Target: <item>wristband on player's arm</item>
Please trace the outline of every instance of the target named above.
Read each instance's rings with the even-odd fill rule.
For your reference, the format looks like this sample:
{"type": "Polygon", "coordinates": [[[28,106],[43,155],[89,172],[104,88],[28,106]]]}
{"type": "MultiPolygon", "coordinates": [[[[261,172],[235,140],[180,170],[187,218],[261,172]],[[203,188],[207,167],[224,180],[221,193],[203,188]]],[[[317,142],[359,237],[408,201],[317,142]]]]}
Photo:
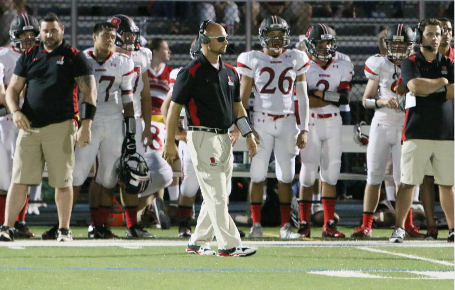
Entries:
{"type": "Polygon", "coordinates": [[[253,131],[249,121],[248,120],[245,116],[244,116],[237,118],[235,121],[235,123],[238,128],[240,132],[243,137],[247,136],[249,134],[253,133],[253,131]]]}
{"type": "Polygon", "coordinates": [[[321,98],[325,101],[334,103],[338,103],[340,99],[340,94],[335,92],[334,92],[327,91],[323,92],[323,98],[321,98]]]}
{"type": "Polygon", "coordinates": [[[377,99],[369,98],[368,97],[365,101],[365,108],[368,109],[375,109],[379,108],[379,107],[377,103],[377,99]]]}
{"type": "Polygon", "coordinates": [[[82,120],[84,120],[88,119],[93,120],[96,112],[96,106],[86,102],[83,102],[81,105],[80,116],[82,120]]]}

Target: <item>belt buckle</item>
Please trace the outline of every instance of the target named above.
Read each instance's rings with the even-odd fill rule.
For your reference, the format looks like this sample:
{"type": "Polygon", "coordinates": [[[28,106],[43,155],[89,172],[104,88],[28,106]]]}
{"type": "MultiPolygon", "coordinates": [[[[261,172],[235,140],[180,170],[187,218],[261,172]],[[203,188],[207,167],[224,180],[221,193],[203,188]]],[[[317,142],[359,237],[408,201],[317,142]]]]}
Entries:
{"type": "Polygon", "coordinates": [[[220,129],[216,128],[214,128],[214,133],[216,134],[220,134],[220,129]]]}

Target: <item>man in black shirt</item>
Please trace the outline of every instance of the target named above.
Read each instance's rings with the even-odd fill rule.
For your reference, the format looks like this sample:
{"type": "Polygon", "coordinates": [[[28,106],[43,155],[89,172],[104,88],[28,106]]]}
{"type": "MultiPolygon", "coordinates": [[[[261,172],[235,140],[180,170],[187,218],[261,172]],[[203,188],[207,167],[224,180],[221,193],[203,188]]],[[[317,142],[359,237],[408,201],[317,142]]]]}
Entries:
{"type": "Polygon", "coordinates": [[[439,185],[441,205],[445,213],[449,229],[449,242],[453,242],[454,236],[453,230],[454,226],[454,193],[453,189],[454,181],[454,114],[453,107],[454,87],[453,83],[454,75],[454,65],[452,60],[440,54],[438,50],[441,39],[441,23],[435,19],[426,19],[419,24],[416,33],[416,43],[420,44],[420,50],[414,55],[403,61],[401,68],[403,82],[410,91],[406,98],[406,118],[402,136],[401,183],[396,200],[396,227],[389,241],[401,243],[404,237],[404,222],[412,202],[412,194],[414,187],[422,183],[426,167],[430,163],[434,171],[435,183],[439,185]]]}
{"type": "Polygon", "coordinates": [[[195,231],[192,235],[186,250],[189,254],[212,255],[216,253],[209,248],[214,234],[217,240],[219,256],[246,256],[253,255],[257,250],[242,246],[239,233],[227,209],[227,200],[230,190],[233,165],[232,148],[228,130],[235,121],[243,136],[247,136],[247,143],[251,157],[256,154],[257,146],[250,126],[246,118],[246,113],[241,103],[239,89],[239,77],[233,66],[221,61],[220,55],[225,53],[228,42],[226,33],[222,25],[209,21],[204,21],[201,25],[199,33],[199,39],[202,45],[202,55],[180,71],[174,86],[172,99],[166,124],[167,130],[167,137],[163,153],[163,158],[170,163],[178,157],[175,147],[175,135],[181,109],[185,106],[189,124],[189,129],[187,137],[190,154],[204,199],[195,231]]]}
{"type": "Polygon", "coordinates": [[[26,198],[28,186],[40,184],[45,161],[48,169],[49,184],[56,188],[56,201],[59,217],[58,241],[71,241],[72,237],[69,227],[72,204],[72,174],[74,163],[74,136],[81,147],[90,143],[91,135],[91,125],[96,109],[96,87],[92,68],[83,54],[63,41],[64,27],[59,17],[53,13],[49,13],[41,20],[40,29],[41,44],[30,49],[18,59],[6,96],[8,106],[13,115],[13,121],[20,130],[16,145],[11,186],[8,193],[6,208],[5,223],[0,232],[0,241],[13,241],[12,230],[15,218],[23,206],[26,198]],[[78,88],[82,91],[84,97],[80,112],[81,126],[76,134],[76,121],[79,112],[77,96],[78,88]],[[27,88],[23,108],[19,108],[19,95],[27,83],[27,88]]]}

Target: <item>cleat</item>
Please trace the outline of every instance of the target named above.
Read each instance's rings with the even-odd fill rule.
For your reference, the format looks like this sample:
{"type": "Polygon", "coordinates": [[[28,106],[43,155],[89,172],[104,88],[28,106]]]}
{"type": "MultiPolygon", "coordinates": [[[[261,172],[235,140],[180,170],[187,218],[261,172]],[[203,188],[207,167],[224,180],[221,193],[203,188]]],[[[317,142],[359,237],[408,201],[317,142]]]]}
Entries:
{"type": "Polygon", "coordinates": [[[237,257],[245,257],[250,256],[255,254],[257,250],[255,248],[245,247],[234,247],[236,248],[228,249],[229,250],[223,249],[219,249],[218,252],[217,256],[224,257],[230,256],[237,257]]]}
{"type": "Polygon", "coordinates": [[[263,232],[262,227],[260,223],[254,223],[250,230],[249,238],[262,238],[263,236],[263,232]]]}
{"type": "Polygon", "coordinates": [[[42,234],[42,239],[45,240],[56,240],[58,236],[58,225],[55,225],[50,229],[42,234]]]}
{"type": "Polygon", "coordinates": [[[405,232],[401,227],[396,227],[393,232],[390,238],[389,237],[389,242],[394,243],[403,243],[404,238],[406,233],[405,232]]]}
{"type": "Polygon", "coordinates": [[[61,228],[57,231],[58,233],[57,242],[68,242],[73,241],[72,235],[72,231],[68,228],[61,228]]]}
{"type": "Polygon", "coordinates": [[[243,238],[247,235],[246,234],[244,231],[240,230],[238,230],[240,237],[243,238]]]}
{"type": "Polygon", "coordinates": [[[190,238],[191,236],[191,227],[189,223],[189,219],[181,219],[179,223],[179,232],[178,237],[181,238],[190,238]]]}
{"type": "Polygon", "coordinates": [[[169,217],[165,212],[165,206],[164,202],[160,197],[156,197],[153,201],[152,203],[153,209],[155,213],[157,218],[158,224],[163,230],[165,229],[169,229],[171,226],[171,221],[169,217]]]}
{"type": "Polygon", "coordinates": [[[117,235],[113,234],[111,230],[104,224],[100,226],[96,226],[94,230],[94,238],[97,239],[117,239],[118,237],[117,235]]]}
{"type": "Polygon", "coordinates": [[[427,234],[425,234],[425,239],[430,240],[437,240],[438,234],[438,228],[436,227],[428,227],[427,232],[427,234]]]}
{"type": "Polygon", "coordinates": [[[283,239],[298,239],[301,237],[300,234],[297,233],[292,231],[291,226],[291,225],[289,222],[284,225],[284,226],[280,228],[280,238],[283,239]]]}
{"type": "Polygon", "coordinates": [[[94,239],[95,237],[95,226],[92,224],[90,224],[88,228],[88,238],[90,239],[94,239]]]}
{"type": "Polygon", "coordinates": [[[370,228],[362,226],[356,227],[354,231],[351,235],[352,238],[368,238],[372,237],[372,231],[370,228]]]}
{"type": "Polygon", "coordinates": [[[19,238],[26,238],[24,239],[34,238],[35,236],[35,234],[31,233],[28,228],[25,222],[24,221],[20,222],[16,221],[14,226],[15,230],[15,236],[19,238]]]}
{"type": "Polygon", "coordinates": [[[7,227],[9,226],[1,226],[0,229],[0,241],[7,242],[13,242],[14,240],[14,233],[13,228],[7,227]]]}
{"type": "Polygon", "coordinates": [[[345,235],[341,232],[338,231],[336,227],[335,222],[334,220],[330,220],[323,226],[322,231],[322,237],[325,238],[345,238],[345,235]]]}
{"type": "Polygon", "coordinates": [[[425,235],[419,231],[419,227],[415,227],[415,226],[411,228],[405,228],[406,235],[412,238],[420,239],[424,239],[425,237],[425,235]]]}
{"type": "Polygon", "coordinates": [[[450,243],[454,243],[454,230],[453,227],[450,231],[449,229],[449,237],[448,235],[447,242],[450,243]]]}
{"type": "Polygon", "coordinates": [[[301,238],[310,238],[311,234],[311,228],[309,223],[303,222],[299,225],[298,231],[298,235],[299,234],[301,238]]]}
{"type": "Polygon", "coordinates": [[[185,251],[190,254],[205,255],[215,255],[216,253],[208,247],[199,246],[195,245],[188,244],[188,245],[185,251]]]}
{"type": "Polygon", "coordinates": [[[137,224],[134,225],[127,229],[126,233],[126,237],[127,239],[138,238],[148,239],[157,237],[154,235],[149,233],[142,228],[137,224]]]}

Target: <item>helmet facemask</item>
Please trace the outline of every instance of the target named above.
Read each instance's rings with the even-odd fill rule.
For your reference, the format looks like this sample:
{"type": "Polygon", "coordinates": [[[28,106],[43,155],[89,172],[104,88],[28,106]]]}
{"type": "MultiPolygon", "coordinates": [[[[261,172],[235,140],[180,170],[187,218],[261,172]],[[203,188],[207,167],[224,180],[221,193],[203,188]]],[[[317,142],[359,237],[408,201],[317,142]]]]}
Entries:
{"type": "Polygon", "coordinates": [[[411,43],[408,43],[400,41],[386,41],[387,55],[388,59],[392,62],[395,63],[401,63],[401,61],[409,57],[412,47],[411,43]]]}
{"type": "Polygon", "coordinates": [[[283,50],[282,49],[286,47],[290,44],[290,40],[289,31],[280,29],[281,30],[271,30],[263,32],[260,36],[261,46],[270,50],[275,53],[279,53],[283,50]],[[277,32],[283,32],[281,33],[275,33],[277,32]]]}
{"type": "Polygon", "coordinates": [[[323,35],[321,35],[321,40],[309,40],[306,44],[308,48],[308,52],[314,57],[321,61],[326,62],[333,58],[335,56],[337,45],[336,39],[331,35],[327,34],[323,35]],[[323,47],[323,42],[327,42],[328,44],[327,46],[323,47]]]}

